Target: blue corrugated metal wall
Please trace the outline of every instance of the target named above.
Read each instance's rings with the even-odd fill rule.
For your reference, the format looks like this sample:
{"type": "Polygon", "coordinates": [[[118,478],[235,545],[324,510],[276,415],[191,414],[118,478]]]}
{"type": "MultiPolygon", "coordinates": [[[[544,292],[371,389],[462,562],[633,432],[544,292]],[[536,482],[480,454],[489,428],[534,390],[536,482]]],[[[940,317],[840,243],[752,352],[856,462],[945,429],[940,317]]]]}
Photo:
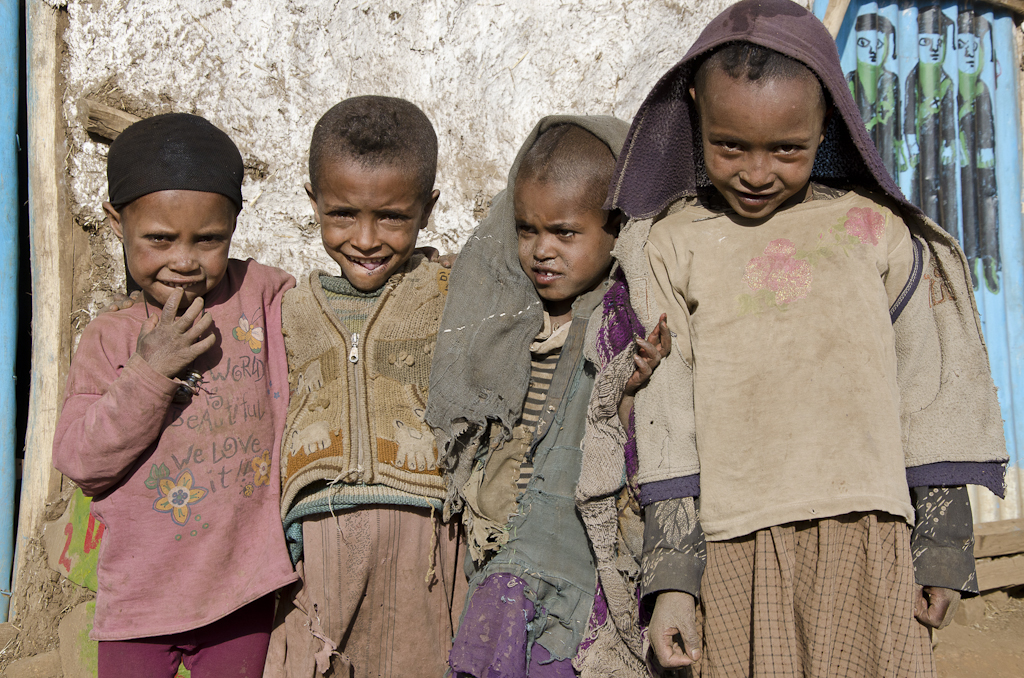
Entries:
{"type": "MultiPolygon", "coordinates": [[[[1021,137],[1014,21],[1007,13],[969,2],[864,2],[852,0],[836,41],[851,89],[877,145],[904,193],[960,240],[972,266],[977,300],[1001,405],[1010,457],[1006,498],[1000,501],[983,488],[970,488],[976,522],[1024,517],[1018,440],[1024,442],[1024,411],[1017,412],[1016,403],[1024,408],[1024,252],[1021,223],[1021,137]]],[[[823,18],[828,0],[816,0],[814,12],[823,18]]]]}

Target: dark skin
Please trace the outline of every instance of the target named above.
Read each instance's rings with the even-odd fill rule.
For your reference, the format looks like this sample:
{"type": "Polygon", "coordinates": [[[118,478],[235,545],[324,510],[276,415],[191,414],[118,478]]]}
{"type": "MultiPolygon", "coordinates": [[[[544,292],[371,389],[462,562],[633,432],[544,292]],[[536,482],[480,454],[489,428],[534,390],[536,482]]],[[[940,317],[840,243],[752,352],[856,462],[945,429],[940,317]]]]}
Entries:
{"type": "Polygon", "coordinates": [[[960,591],[934,586],[917,586],[916,590],[914,612],[916,619],[926,626],[938,629],[945,628],[950,623],[958,608],[961,597],[960,591]]]}
{"type": "Polygon", "coordinates": [[[182,289],[172,291],[160,314],[150,316],[143,324],[137,342],[136,352],[157,372],[171,379],[216,344],[215,334],[207,334],[213,323],[211,315],[203,312],[203,297],[197,297],[183,314],[176,315],[184,293],[182,289]]]}
{"type": "Polygon", "coordinates": [[[671,334],[667,327],[667,314],[662,314],[658,323],[647,338],[636,336],[637,354],[634,358],[636,369],[625,385],[623,395],[619,405],[618,412],[623,428],[628,429],[629,415],[633,408],[636,393],[650,378],[662,359],[671,353],[671,334]]]}

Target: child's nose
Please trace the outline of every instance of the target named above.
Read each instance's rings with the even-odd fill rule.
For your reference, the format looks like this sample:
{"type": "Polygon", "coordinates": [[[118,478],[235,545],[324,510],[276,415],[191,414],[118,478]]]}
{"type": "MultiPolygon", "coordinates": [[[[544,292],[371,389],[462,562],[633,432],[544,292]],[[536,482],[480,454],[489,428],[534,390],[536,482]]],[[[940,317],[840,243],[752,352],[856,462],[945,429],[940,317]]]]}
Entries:
{"type": "Polygon", "coordinates": [[[746,167],[740,174],[740,179],[752,188],[757,188],[771,183],[773,178],[773,174],[770,161],[764,154],[756,153],[751,154],[749,163],[746,167]]]}
{"type": "Polygon", "coordinates": [[[186,273],[195,271],[198,267],[198,258],[192,247],[180,247],[175,250],[171,265],[177,272],[186,273]]]}
{"type": "Polygon", "coordinates": [[[367,221],[358,224],[355,232],[351,240],[352,245],[360,250],[365,251],[376,249],[379,245],[376,226],[371,221],[367,221]]]}
{"type": "Polygon", "coordinates": [[[554,247],[554,239],[546,234],[542,234],[537,237],[533,255],[536,260],[545,260],[554,258],[555,254],[554,247]]]}

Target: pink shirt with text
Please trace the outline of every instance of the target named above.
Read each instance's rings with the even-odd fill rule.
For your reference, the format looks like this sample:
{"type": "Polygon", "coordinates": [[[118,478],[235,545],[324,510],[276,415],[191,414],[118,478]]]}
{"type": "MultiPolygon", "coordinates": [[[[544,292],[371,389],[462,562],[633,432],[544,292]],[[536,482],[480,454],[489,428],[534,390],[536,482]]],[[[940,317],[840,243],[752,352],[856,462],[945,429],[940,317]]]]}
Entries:
{"type": "Polygon", "coordinates": [[[106,527],[99,555],[96,612],[92,636],[95,640],[121,640],[171,634],[202,627],[295,580],[281,528],[279,452],[287,408],[287,365],[281,328],[281,299],[295,283],[290,274],[252,261],[230,260],[225,279],[204,299],[219,341],[191,366],[202,375],[201,391],[185,402],[175,402],[178,383],[154,371],[140,356],[133,356],[140,329],[148,315],[162,312],[149,303],[99,316],[85,329],[70,368],[63,407],[54,441],[54,466],[95,498],[91,510],[106,527]]]}

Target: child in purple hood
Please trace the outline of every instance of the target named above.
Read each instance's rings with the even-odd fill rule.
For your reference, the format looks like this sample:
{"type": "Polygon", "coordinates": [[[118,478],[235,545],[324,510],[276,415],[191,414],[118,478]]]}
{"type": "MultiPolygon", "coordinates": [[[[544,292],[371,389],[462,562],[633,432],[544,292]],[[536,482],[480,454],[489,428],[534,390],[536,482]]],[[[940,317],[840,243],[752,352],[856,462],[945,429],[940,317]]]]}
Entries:
{"type": "MultiPolygon", "coordinates": [[[[619,161],[609,205],[631,216],[615,248],[638,319],[648,329],[666,312],[676,347],[635,400],[637,473],[645,524],[641,588],[654,658],[664,667],[685,666],[702,658],[704,676],[934,676],[928,629],[948,623],[961,595],[976,594],[971,513],[965,483],[979,483],[1001,495],[1006,457],[1002,426],[963,253],[957,243],[905,199],[884,168],[844,80],[835,45],[817,18],[789,0],[746,1],[731,6],[708,26],[684,59],[661,79],[637,114],[619,161]],[[694,620],[697,600],[703,613],[702,641],[694,620]]],[[[615,376],[612,362],[594,387],[615,376]]]]}

